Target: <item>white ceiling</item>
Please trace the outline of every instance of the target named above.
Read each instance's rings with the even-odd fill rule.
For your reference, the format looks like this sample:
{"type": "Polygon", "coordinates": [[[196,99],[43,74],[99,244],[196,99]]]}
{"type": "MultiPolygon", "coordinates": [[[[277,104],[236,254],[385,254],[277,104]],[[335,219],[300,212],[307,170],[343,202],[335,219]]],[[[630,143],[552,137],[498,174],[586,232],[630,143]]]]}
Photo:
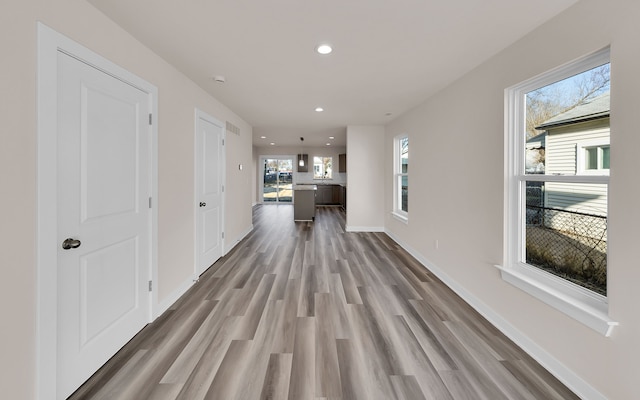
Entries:
{"type": "Polygon", "coordinates": [[[228,0],[87,0],[252,125],[254,144],[298,145],[300,136],[305,136],[305,145],[325,145],[329,136],[335,136],[335,145],[345,145],[346,125],[375,125],[384,124],[410,109],[578,0],[228,0]],[[322,42],[332,43],[334,52],[324,57],[314,52],[314,48],[322,42]],[[225,76],[226,84],[215,83],[212,78],[218,75],[225,76]],[[313,111],[318,105],[326,109],[321,114],[313,111]]]}

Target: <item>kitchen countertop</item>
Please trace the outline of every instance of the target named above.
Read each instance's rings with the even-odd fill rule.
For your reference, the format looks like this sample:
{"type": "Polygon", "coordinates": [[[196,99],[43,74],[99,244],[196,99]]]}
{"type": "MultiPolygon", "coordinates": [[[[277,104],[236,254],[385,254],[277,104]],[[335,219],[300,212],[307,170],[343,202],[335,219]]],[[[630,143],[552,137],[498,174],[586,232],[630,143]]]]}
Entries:
{"type": "Polygon", "coordinates": [[[296,184],[295,186],[294,184],[293,190],[317,190],[317,186],[314,184],[296,184]]]}
{"type": "MultiPolygon", "coordinates": [[[[335,182],[337,183],[328,182],[324,181],[326,182],[310,183],[300,183],[294,186],[304,185],[325,186],[339,186],[346,187],[348,183],[344,182],[339,182],[341,183],[335,182]]],[[[294,189],[295,191],[295,186],[294,189]]]]}

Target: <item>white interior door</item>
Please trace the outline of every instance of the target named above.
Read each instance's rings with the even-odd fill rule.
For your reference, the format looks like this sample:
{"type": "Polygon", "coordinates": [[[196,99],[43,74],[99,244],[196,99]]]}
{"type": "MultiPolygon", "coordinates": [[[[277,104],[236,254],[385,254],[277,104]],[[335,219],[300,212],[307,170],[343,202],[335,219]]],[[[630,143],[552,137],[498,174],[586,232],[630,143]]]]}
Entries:
{"type": "Polygon", "coordinates": [[[149,208],[150,184],[150,135],[149,114],[151,105],[149,94],[63,53],[58,54],[58,184],[57,205],[58,246],[57,398],[66,398],[137,333],[149,321],[150,297],[147,286],[150,276],[150,225],[151,213],[149,208]]]}
{"type": "Polygon", "coordinates": [[[224,158],[224,128],[222,123],[202,112],[196,111],[196,174],[196,276],[200,275],[223,255],[223,222],[224,158]]]}

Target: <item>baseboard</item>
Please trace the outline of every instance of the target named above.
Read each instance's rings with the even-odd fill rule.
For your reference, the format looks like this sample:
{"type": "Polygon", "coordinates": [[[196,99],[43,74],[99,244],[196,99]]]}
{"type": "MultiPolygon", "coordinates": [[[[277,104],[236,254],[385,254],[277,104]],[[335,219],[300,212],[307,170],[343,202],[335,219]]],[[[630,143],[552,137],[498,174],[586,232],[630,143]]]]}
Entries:
{"type": "Polygon", "coordinates": [[[227,242],[225,239],[225,247],[223,256],[226,255],[249,234],[253,231],[254,227],[253,228],[253,224],[251,224],[248,229],[243,232],[233,240],[229,242],[231,243],[228,247],[227,242]]]}
{"type": "Polygon", "coordinates": [[[347,225],[345,228],[347,232],[385,232],[385,231],[384,227],[371,227],[353,226],[347,225]]]}
{"type": "Polygon", "coordinates": [[[154,320],[164,313],[166,311],[183,295],[195,284],[196,280],[192,275],[186,280],[176,289],[168,296],[165,299],[158,303],[153,317],[154,320]]]}
{"type": "Polygon", "coordinates": [[[566,386],[583,399],[596,400],[607,400],[607,398],[568,368],[527,336],[513,326],[500,315],[469,292],[465,288],[428,260],[421,254],[401,240],[391,232],[385,230],[385,233],[421,263],[427,269],[435,275],[459,296],[506,336],[520,347],[566,386]]]}

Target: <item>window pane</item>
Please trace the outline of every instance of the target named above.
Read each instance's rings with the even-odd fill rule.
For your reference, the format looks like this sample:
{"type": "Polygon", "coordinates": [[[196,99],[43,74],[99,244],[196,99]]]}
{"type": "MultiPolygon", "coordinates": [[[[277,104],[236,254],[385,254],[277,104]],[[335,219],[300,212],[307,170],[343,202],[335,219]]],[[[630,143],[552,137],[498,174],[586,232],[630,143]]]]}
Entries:
{"type": "Polygon", "coordinates": [[[332,179],[332,157],[325,157],[323,158],[324,172],[324,178],[327,179],[332,179]]]}
{"type": "Polygon", "coordinates": [[[394,183],[393,187],[394,193],[394,211],[406,217],[403,213],[408,213],[408,175],[409,153],[409,141],[408,136],[399,136],[394,139],[394,158],[393,162],[394,168],[394,183]]]}
{"type": "Polygon", "coordinates": [[[527,263],[601,294],[606,295],[607,263],[607,184],[591,184],[552,182],[541,183],[527,181],[526,186],[525,261],[527,263]]]}
{"type": "Polygon", "coordinates": [[[266,159],[264,165],[263,188],[263,202],[292,202],[292,182],[293,160],[289,159],[266,159]]]}
{"type": "Polygon", "coordinates": [[[610,147],[608,146],[604,146],[606,147],[602,147],[602,168],[605,169],[610,169],[610,147]]]}
{"type": "Polygon", "coordinates": [[[314,169],[313,167],[314,175],[314,179],[332,179],[332,157],[314,157],[314,169]]]}
{"type": "Polygon", "coordinates": [[[589,148],[585,149],[585,169],[590,170],[594,170],[598,168],[597,152],[598,148],[589,148]]]}
{"type": "Polygon", "coordinates": [[[408,173],[409,151],[408,147],[409,145],[408,137],[404,137],[400,139],[400,150],[401,172],[403,173],[408,173]]]}
{"type": "Polygon", "coordinates": [[[524,135],[525,150],[524,168],[526,174],[569,175],[575,175],[576,171],[597,170],[602,161],[592,151],[597,151],[597,147],[590,148],[583,153],[576,152],[584,150],[577,144],[589,141],[600,141],[604,144],[608,144],[608,126],[610,106],[609,96],[610,88],[610,64],[605,64],[563,80],[531,91],[526,94],[525,118],[526,124],[524,135]],[[577,164],[582,155],[586,158],[583,165],[577,164]]]}
{"type": "Polygon", "coordinates": [[[401,210],[405,212],[408,212],[408,176],[399,176],[399,184],[400,188],[399,199],[400,204],[399,205],[401,210]]]}
{"type": "Polygon", "coordinates": [[[293,159],[288,159],[284,160],[279,160],[278,164],[279,168],[277,183],[278,181],[278,202],[292,202],[293,198],[293,187],[292,183],[293,169],[293,159]]]}

